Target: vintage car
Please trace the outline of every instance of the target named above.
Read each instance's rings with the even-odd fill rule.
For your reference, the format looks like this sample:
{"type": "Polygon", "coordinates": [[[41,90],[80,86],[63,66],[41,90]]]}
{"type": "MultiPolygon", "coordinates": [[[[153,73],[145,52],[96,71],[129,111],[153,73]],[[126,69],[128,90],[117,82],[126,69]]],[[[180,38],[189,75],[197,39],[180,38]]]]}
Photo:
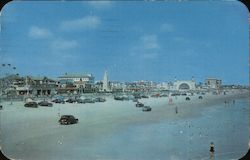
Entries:
{"type": "Polygon", "coordinates": [[[92,99],[90,98],[86,98],[82,101],[85,103],[94,103],[96,102],[92,99]]]}
{"type": "Polygon", "coordinates": [[[186,100],[189,101],[190,101],[190,97],[186,97],[186,100]]]}
{"type": "Polygon", "coordinates": [[[145,95],[141,95],[141,98],[149,98],[149,96],[145,95]]]}
{"type": "Polygon", "coordinates": [[[123,101],[124,99],[124,97],[120,96],[114,96],[114,99],[117,100],[123,101]]]}
{"type": "Polygon", "coordinates": [[[75,102],[80,103],[85,103],[83,99],[80,98],[75,100],[77,101],[75,102]]]}
{"type": "Polygon", "coordinates": [[[53,104],[47,101],[42,101],[37,104],[40,106],[45,106],[52,107],[53,105],[53,104]]]}
{"type": "Polygon", "coordinates": [[[78,119],[77,119],[72,115],[62,115],[58,122],[62,125],[65,125],[74,124],[78,123],[78,119]]]}
{"type": "Polygon", "coordinates": [[[199,96],[198,99],[203,99],[203,97],[201,96],[199,96]]]}
{"type": "Polygon", "coordinates": [[[106,100],[107,99],[100,97],[98,97],[93,100],[96,102],[105,102],[106,100]]]}
{"type": "Polygon", "coordinates": [[[62,99],[55,99],[51,101],[55,103],[60,103],[64,104],[66,102],[62,99]]]}
{"type": "Polygon", "coordinates": [[[73,98],[70,98],[65,101],[68,103],[76,103],[77,101],[77,100],[73,98]]]}
{"type": "Polygon", "coordinates": [[[145,105],[143,103],[139,102],[137,102],[136,105],[136,107],[143,107],[145,105]]]}
{"type": "Polygon", "coordinates": [[[25,105],[25,107],[38,108],[38,104],[37,103],[33,101],[34,102],[29,102],[25,103],[24,107],[25,105]]]}
{"type": "Polygon", "coordinates": [[[144,106],[142,109],[142,111],[146,112],[147,111],[151,111],[152,110],[150,106],[144,106]]]}

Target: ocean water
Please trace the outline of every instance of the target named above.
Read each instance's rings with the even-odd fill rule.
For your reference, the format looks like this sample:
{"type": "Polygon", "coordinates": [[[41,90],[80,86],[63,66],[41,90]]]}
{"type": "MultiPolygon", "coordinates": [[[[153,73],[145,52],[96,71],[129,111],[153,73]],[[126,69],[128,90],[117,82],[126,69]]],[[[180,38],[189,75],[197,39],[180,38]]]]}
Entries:
{"type": "Polygon", "coordinates": [[[185,108],[179,108],[179,113],[175,115],[174,111],[167,108],[165,113],[164,108],[160,108],[161,114],[156,113],[158,108],[153,108],[152,112],[143,113],[135,107],[133,102],[108,102],[105,108],[102,104],[91,105],[85,107],[78,105],[66,106],[68,105],[54,106],[50,108],[27,109],[22,106],[14,106],[5,109],[1,114],[1,140],[2,148],[7,157],[16,159],[35,160],[51,159],[56,160],[76,160],[74,159],[101,160],[164,160],[203,160],[210,159],[209,146],[212,141],[215,146],[215,159],[225,160],[241,158],[247,152],[250,133],[249,126],[249,107],[250,103],[249,99],[236,99],[235,104],[231,103],[227,105],[222,102],[215,105],[200,106],[185,108]],[[58,119],[57,113],[60,109],[63,114],[72,113],[80,119],[79,124],[67,126],[61,126],[56,123],[58,119]],[[180,118],[178,114],[188,109],[200,113],[180,118]],[[119,106],[119,104],[125,104],[116,111],[110,110],[110,104],[115,104],[114,108],[119,106]],[[162,118],[156,118],[156,115],[162,116],[166,113],[167,116],[162,118]],[[173,111],[172,116],[167,112],[173,111]],[[136,117],[140,117],[144,116],[144,120],[136,117]]]}

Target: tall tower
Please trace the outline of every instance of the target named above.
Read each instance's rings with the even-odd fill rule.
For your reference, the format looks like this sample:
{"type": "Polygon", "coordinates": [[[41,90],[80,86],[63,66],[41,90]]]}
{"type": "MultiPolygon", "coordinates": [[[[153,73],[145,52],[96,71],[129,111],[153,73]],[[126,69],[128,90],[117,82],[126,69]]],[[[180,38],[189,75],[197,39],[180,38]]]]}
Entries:
{"type": "Polygon", "coordinates": [[[105,91],[109,92],[110,90],[109,82],[108,79],[108,75],[107,71],[105,71],[103,79],[103,85],[102,90],[105,91]]]}

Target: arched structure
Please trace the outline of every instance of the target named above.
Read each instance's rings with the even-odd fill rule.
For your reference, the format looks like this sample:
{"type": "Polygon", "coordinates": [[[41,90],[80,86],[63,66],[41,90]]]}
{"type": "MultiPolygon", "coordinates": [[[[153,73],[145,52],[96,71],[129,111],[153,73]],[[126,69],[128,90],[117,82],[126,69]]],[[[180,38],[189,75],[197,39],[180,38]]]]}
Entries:
{"type": "Polygon", "coordinates": [[[181,83],[178,88],[180,90],[189,90],[190,88],[189,84],[185,83],[181,83]]]}
{"type": "Polygon", "coordinates": [[[174,82],[174,86],[173,89],[176,90],[195,90],[196,88],[195,81],[189,80],[191,81],[185,81],[182,80],[174,82]]]}

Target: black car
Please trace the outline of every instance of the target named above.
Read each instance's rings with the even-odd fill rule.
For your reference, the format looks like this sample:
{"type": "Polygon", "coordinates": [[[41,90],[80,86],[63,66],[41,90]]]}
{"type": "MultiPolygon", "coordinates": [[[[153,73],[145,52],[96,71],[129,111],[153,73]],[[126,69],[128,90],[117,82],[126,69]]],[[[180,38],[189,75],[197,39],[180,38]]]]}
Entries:
{"type": "Polygon", "coordinates": [[[146,95],[142,95],[141,98],[150,98],[146,95]]]}
{"type": "Polygon", "coordinates": [[[52,107],[53,105],[53,104],[47,101],[42,101],[37,104],[40,106],[45,106],[52,107]]]}
{"type": "Polygon", "coordinates": [[[188,97],[186,97],[186,100],[189,101],[191,99],[188,97]]]}
{"type": "Polygon", "coordinates": [[[76,99],[70,98],[67,100],[66,101],[66,102],[71,103],[76,103],[78,101],[76,99]]]}
{"type": "Polygon", "coordinates": [[[62,99],[55,99],[51,101],[55,103],[60,103],[64,104],[66,102],[62,99]]]}
{"type": "Polygon", "coordinates": [[[143,107],[145,105],[143,103],[137,102],[136,105],[136,107],[143,107]]]}
{"type": "Polygon", "coordinates": [[[142,109],[142,111],[147,112],[147,111],[151,111],[153,109],[149,106],[144,106],[142,109]]]}
{"type": "Polygon", "coordinates": [[[203,97],[201,96],[197,97],[200,99],[203,99],[203,97]]]}
{"type": "Polygon", "coordinates": [[[85,103],[84,100],[79,98],[79,99],[76,100],[77,103],[85,103]]]}
{"type": "Polygon", "coordinates": [[[65,125],[74,124],[78,123],[78,119],[77,119],[72,115],[62,115],[58,122],[62,125],[65,125]]]}
{"type": "Polygon", "coordinates": [[[0,110],[2,110],[3,106],[1,104],[0,106],[0,110]]]}
{"type": "Polygon", "coordinates": [[[124,99],[124,97],[118,96],[114,96],[114,99],[117,100],[123,101],[124,99]]]}
{"type": "Polygon", "coordinates": [[[25,107],[38,108],[38,104],[35,102],[28,102],[24,105],[25,107]]]}

